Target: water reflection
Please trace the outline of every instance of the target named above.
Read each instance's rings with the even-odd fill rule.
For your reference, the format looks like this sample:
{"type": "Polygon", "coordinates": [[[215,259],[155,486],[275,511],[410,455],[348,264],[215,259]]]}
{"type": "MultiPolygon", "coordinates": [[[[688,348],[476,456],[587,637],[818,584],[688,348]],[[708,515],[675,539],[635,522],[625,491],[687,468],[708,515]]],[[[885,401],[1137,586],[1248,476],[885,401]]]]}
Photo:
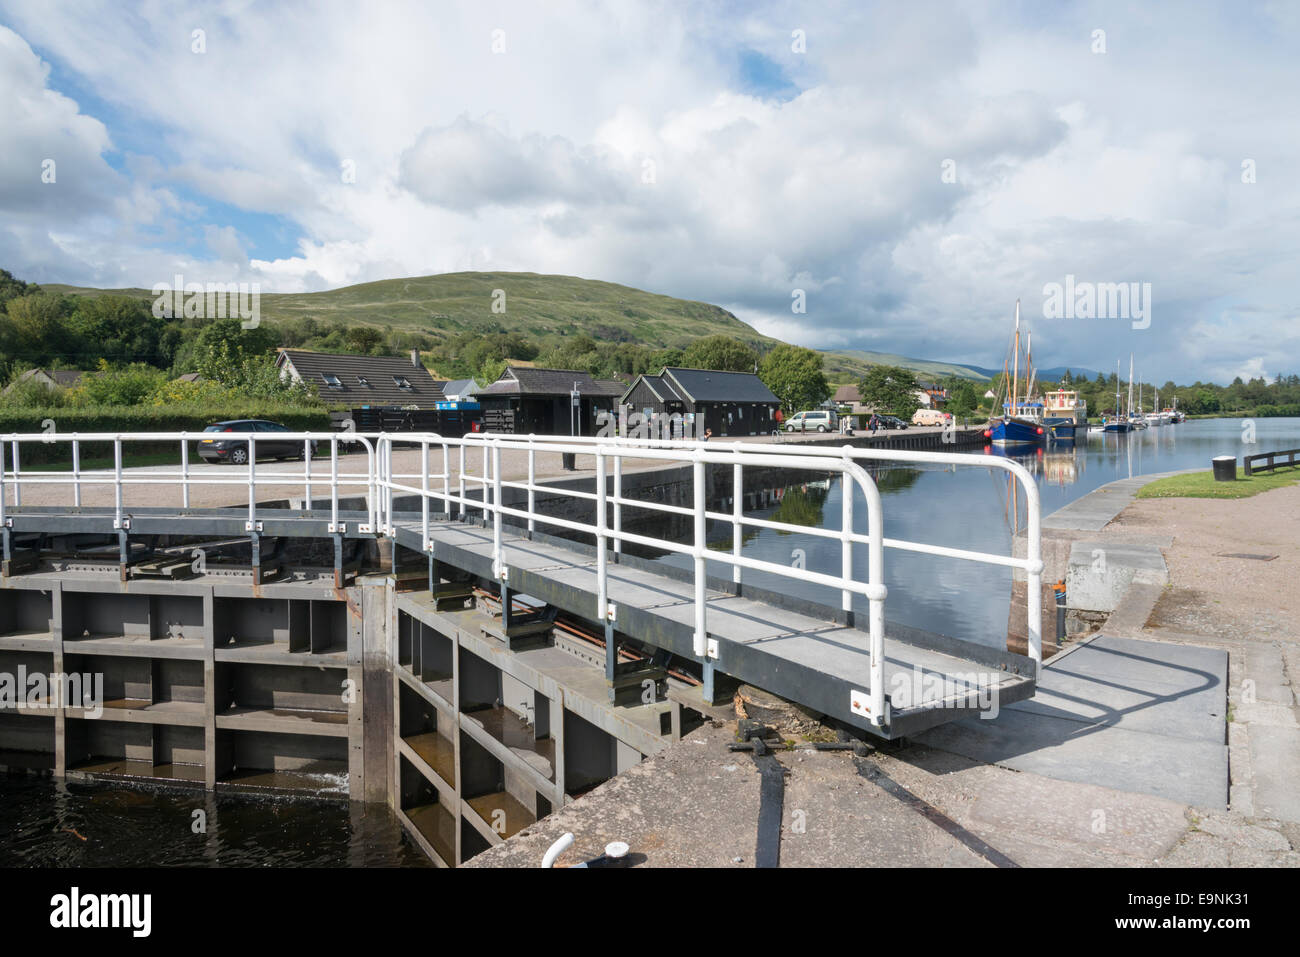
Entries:
{"type": "MultiPolygon", "coordinates": [[[[1109,482],[1138,475],[1188,468],[1208,468],[1212,457],[1300,447],[1300,418],[1253,419],[1255,443],[1244,446],[1241,420],[1207,420],[1157,427],[1127,435],[1082,433],[1073,445],[1055,445],[1011,455],[1036,478],[1044,517],[1109,482]]],[[[886,537],[1004,555],[1011,553],[1013,536],[1026,525],[1024,493],[1002,470],[951,467],[873,467],[869,469],[881,489],[886,537]]],[[[887,548],[884,563],[887,619],[993,646],[1005,647],[1011,588],[1010,569],[887,548]]],[[[746,494],[745,514],[838,531],[842,513],[839,479],[828,482],[790,489],[746,494]]],[[[747,529],[741,546],[749,557],[789,565],[797,551],[809,571],[838,575],[841,559],[839,541],[793,532],[747,529]]],[[[744,570],[745,582],[838,606],[839,593],[811,583],[744,570]]],[[[731,548],[730,523],[710,523],[709,535],[722,551],[731,548]]],[[[855,529],[866,533],[866,503],[859,497],[854,504],[855,529]]],[[[857,575],[866,576],[867,549],[854,548],[854,568],[857,575]]],[[[671,554],[659,560],[687,568],[690,558],[671,554]]],[[[1005,451],[991,448],[971,456],[1006,455],[1005,451]]],[[[730,578],[730,569],[715,565],[710,572],[730,578]]],[[[678,540],[689,541],[690,528],[682,528],[678,540]]]]}

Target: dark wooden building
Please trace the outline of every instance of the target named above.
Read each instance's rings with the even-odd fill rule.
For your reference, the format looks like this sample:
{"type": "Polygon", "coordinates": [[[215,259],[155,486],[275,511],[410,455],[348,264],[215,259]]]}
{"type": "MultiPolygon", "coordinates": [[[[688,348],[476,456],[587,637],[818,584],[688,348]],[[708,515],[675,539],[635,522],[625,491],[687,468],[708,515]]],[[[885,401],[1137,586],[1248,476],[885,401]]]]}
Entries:
{"type": "Polygon", "coordinates": [[[474,397],[481,406],[484,431],[500,433],[594,436],[600,427],[597,417],[601,412],[613,412],[625,388],[625,384],[612,380],[596,380],[587,372],[523,367],[508,367],[497,381],[477,391],[474,397]]]}
{"type": "Polygon", "coordinates": [[[774,416],[781,402],[755,374],[666,367],[659,375],[640,375],[620,400],[626,412],[648,417],[653,414],[681,415],[681,430],[674,421],[673,435],[684,433],[699,437],[707,428],[716,436],[744,436],[769,434],[777,428],[774,416]]]}

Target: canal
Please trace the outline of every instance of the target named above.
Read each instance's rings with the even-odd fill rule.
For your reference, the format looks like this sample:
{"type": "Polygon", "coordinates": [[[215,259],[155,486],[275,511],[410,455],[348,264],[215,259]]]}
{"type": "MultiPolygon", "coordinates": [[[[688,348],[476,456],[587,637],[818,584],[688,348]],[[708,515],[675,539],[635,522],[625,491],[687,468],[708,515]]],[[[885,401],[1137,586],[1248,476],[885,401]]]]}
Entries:
{"type": "MultiPolygon", "coordinates": [[[[1071,445],[1057,445],[1013,455],[1036,477],[1044,516],[1112,481],[1140,475],[1192,468],[1208,468],[1213,455],[1237,455],[1300,447],[1300,418],[1262,418],[1258,419],[1207,419],[1156,427],[1126,435],[1092,433],[1071,445]]],[[[1009,555],[1015,530],[1025,528],[1025,504],[1017,483],[1004,470],[934,466],[871,469],[882,495],[886,537],[1009,555]]],[[[998,647],[1005,646],[1011,589],[1011,570],[995,566],[892,549],[885,551],[886,619],[950,636],[998,647]]],[[[832,539],[762,529],[748,531],[742,547],[746,555],[775,563],[802,564],[808,570],[839,575],[841,545],[832,539]]],[[[753,516],[834,530],[840,529],[841,493],[837,479],[773,490],[774,505],[750,512],[753,516]]],[[[839,594],[826,588],[745,569],[744,581],[839,606],[839,594]]],[[[730,550],[730,525],[716,523],[708,532],[716,548],[730,550]]],[[[854,511],[856,530],[866,533],[866,506],[859,495],[854,511]]],[[[867,549],[855,548],[855,573],[866,576],[867,549]]],[[[668,553],[658,560],[688,568],[689,556],[668,553]]],[[[719,563],[710,567],[711,574],[729,577],[729,568],[719,563]]],[[[968,454],[979,457],[1004,453],[988,447],[968,454]]],[[[865,611],[865,599],[855,607],[865,611]]]]}
{"type": "Polygon", "coordinates": [[[29,866],[43,867],[264,866],[325,867],[425,866],[428,860],[405,837],[394,815],[386,806],[353,804],[346,801],[223,794],[215,795],[189,789],[67,782],[18,774],[0,776],[0,867],[29,866]]]}

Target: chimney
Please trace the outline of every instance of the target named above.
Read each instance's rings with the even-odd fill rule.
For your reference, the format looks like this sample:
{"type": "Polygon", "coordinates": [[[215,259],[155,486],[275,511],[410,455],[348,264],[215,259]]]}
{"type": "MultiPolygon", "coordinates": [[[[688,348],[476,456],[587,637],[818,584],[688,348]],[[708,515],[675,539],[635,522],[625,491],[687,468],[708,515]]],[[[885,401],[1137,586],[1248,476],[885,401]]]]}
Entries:
{"type": "Polygon", "coordinates": [[[410,357],[412,365],[417,368],[422,367],[420,362],[419,351],[413,348],[410,352],[410,357]]]}

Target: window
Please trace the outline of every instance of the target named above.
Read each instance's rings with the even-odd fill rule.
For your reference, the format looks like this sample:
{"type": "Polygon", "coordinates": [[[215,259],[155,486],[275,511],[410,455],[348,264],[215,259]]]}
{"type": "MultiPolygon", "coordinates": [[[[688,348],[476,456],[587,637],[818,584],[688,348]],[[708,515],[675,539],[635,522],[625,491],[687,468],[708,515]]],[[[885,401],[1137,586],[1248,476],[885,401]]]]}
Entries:
{"type": "Polygon", "coordinates": [[[332,373],[322,373],[322,377],[326,384],[331,389],[342,389],[342,383],[338,376],[332,373]]]}
{"type": "Polygon", "coordinates": [[[361,375],[357,375],[356,378],[359,385],[367,387],[369,386],[369,381],[365,376],[361,375]]]}
{"type": "Polygon", "coordinates": [[[410,390],[411,386],[409,379],[405,376],[394,375],[393,379],[398,388],[410,390]]]}

